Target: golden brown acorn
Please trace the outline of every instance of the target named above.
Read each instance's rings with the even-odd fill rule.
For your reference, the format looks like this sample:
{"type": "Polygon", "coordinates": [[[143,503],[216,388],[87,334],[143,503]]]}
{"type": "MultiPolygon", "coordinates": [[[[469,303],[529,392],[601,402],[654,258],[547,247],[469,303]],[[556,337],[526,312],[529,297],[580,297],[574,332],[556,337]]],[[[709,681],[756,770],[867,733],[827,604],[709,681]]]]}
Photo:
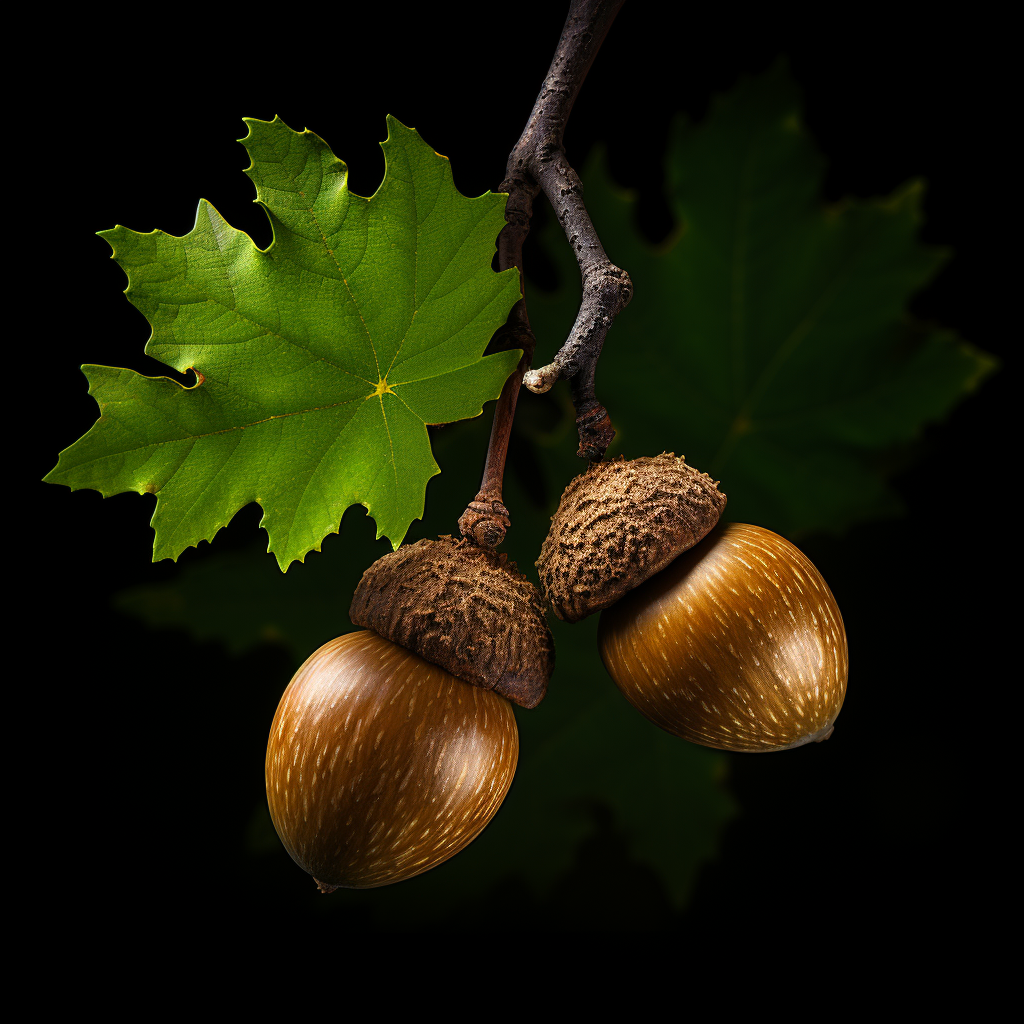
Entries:
{"type": "Polygon", "coordinates": [[[672,733],[701,744],[736,751],[779,750],[828,737],[844,699],[847,679],[847,641],[836,602],[815,567],[791,543],[760,527],[735,525],[715,528],[727,501],[715,482],[670,453],[651,458],[621,459],[592,466],[566,487],[537,564],[545,595],[558,617],[573,622],[602,609],[598,643],[608,672],[627,698],[652,721],[672,733]]]}
{"type": "Polygon", "coordinates": [[[372,887],[400,881],[432,868],[468,845],[495,814],[510,786],[517,762],[518,732],[509,700],[531,708],[543,698],[554,664],[554,649],[539,593],[505,556],[448,536],[407,545],[377,560],[365,571],[352,600],[350,619],[368,630],[335,639],[312,655],[293,678],[280,703],[267,752],[266,781],[273,822],[290,855],[328,891],[338,887],[372,887]]]}
{"type": "Polygon", "coordinates": [[[843,622],[834,597],[815,566],[789,541],[761,527],[732,524],[716,529],[710,536],[602,613],[599,629],[599,649],[608,671],[627,699],[656,725],[687,740],[714,748],[750,752],[788,749],[828,737],[842,705],[847,687],[848,651],[843,622]]]}
{"type": "Polygon", "coordinates": [[[502,696],[465,682],[367,629],[337,638],[316,651],[295,674],[283,696],[274,719],[266,759],[267,794],[273,822],[289,854],[327,892],[339,887],[368,888],[408,879],[438,865],[467,846],[493,817],[512,783],[518,756],[518,734],[511,706],[502,696]]]}

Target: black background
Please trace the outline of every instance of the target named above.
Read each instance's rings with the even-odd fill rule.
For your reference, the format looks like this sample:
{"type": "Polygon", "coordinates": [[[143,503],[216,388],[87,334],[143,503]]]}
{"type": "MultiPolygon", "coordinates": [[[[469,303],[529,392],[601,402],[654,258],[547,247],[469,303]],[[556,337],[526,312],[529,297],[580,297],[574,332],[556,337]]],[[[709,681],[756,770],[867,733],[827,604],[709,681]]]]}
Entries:
{"type": "MultiPolygon", "coordinates": [[[[349,165],[353,191],[368,196],[380,181],[385,113],[393,113],[452,159],[457,187],[470,196],[497,186],[550,59],[564,17],[560,4],[540,4],[513,26],[492,9],[422,15],[282,12],[266,24],[203,20],[159,29],[83,20],[49,48],[33,102],[43,100],[16,133],[43,172],[21,206],[31,258],[17,302],[35,300],[37,313],[7,379],[33,397],[16,436],[29,442],[13,537],[42,591],[29,609],[40,672],[32,673],[19,723],[34,752],[23,764],[24,821],[33,840],[19,845],[26,882],[38,881],[47,917],[77,936],[99,923],[151,945],[183,931],[226,941],[280,926],[324,944],[348,942],[372,925],[358,916],[341,921],[284,854],[257,858],[246,851],[247,822],[262,785],[263,746],[275,703],[292,669],[286,656],[272,646],[238,660],[177,633],[153,633],[111,609],[111,597],[127,585],[168,578],[172,563],[151,564],[150,499],[76,492],[35,482],[96,416],[78,365],[90,361],[166,374],[141,354],[149,328],[121,294],[125,278],[94,231],[116,224],[186,233],[201,195],[264,246],[270,233],[245,176],[241,116],[272,117],[319,132],[349,165]]],[[[580,851],[577,869],[541,904],[505,888],[436,922],[434,927],[601,931],[657,929],[683,940],[719,928],[792,926],[834,936],[870,926],[893,942],[941,941],[961,916],[982,910],[998,877],[1001,822],[983,801],[1000,783],[992,752],[1005,744],[995,656],[1006,625],[990,587],[1004,556],[991,517],[1002,475],[998,445],[1009,395],[1009,276],[1001,249],[1007,199],[998,191],[1000,84],[980,46],[986,26],[834,14],[814,23],[786,14],[654,15],[654,5],[630,0],[614,27],[579,98],[565,141],[578,167],[594,143],[606,143],[614,176],[640,193],[640,225],[655,240],[670,227],[659,189],[667,121],[677,109],[701,117],[713,95],[785,54],[804,92],[806,124],[829,161],[825,198],[884,195],[914,176],[928,180],[925,238],[956,253],[912,308],[1003,359],[1005,367],[943,424],[928,427],[895,476],[907,517],[803,545],[839,595],[848,626],[871,638],[856,663],[885,682],[884,700],[845,712],[844,742],[858,749],[809,778],[796,759],[732,757],[731,786],[742,807],[686,912],[672,912],[654,875],[632,862],[610,818],[580,851]]],[[[248,508],[215,542],[226,547],[251,540],[258,517],[248,508]]]]}

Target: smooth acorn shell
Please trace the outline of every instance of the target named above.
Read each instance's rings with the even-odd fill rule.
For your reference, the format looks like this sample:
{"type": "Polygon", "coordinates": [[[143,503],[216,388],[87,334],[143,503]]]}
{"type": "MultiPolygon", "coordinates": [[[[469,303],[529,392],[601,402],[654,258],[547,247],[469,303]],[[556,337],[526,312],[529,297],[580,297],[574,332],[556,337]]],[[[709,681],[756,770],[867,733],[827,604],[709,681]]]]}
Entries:
{"type": "Polygon", "coordinates": [[[811,561],[788,540],[757,526],[730,524],[719,529],[601,614],[598,645],[607,670],[628,700],[652,722],[685,740],[720,749],[751,752],[781,750],[828,737],[845,698],[848,672],[848,649],[842,618],[832,593],[811,561]]]}
{"type": "Polygon", "coordinates": [[[368,629],[340,637],[319,648],[297,671],[282,697],[273,722],[266,758],[267,795],[274,826],[291,857],[327,891],[335,887],[370,888],[404,880],[429,870],[465,848],[495,815],[511,784],[518,758],[518,733],[511,705],[500,695],[468,684],[368,629]]]}

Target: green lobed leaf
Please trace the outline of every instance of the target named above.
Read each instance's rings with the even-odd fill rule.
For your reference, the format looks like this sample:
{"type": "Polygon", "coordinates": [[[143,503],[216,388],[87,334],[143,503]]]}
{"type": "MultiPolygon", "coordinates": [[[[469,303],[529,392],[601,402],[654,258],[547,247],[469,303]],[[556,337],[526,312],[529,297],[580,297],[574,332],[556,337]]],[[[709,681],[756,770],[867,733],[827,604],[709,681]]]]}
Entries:
{"type": "Polygon", "coordinates": [[[346,507],[363,504],[396,548],[423,509],[426,484],[438,472],[425,427],[479,415],[484,401],[496,398],[521,353],[516,350],[483,357],[488,341],[519,297],[518,274],[491,271],[495,240],[503,224],[504,195],[463,196],[454,188],[449,161],[389,116],[385,178],[373,198],[361,198],[347,190],[347,168],[313,132],[295,133],[282,122],[247,119],[251,177],[273,227],[273,243],[264,251],[224,221],[211,205],[201,200],[194,229],[182,237],[117,228],[102,232],[129,278],[128,296],[153,326],[145,352],[179,371],[195,370],[193,387],[112,367],[83,366],[102,416],[86,435],[62,453],[47,481],[98,490],[105,496],[129,490],[156,494],[154,559],[175,558],[186,548],[211,538],[249,501],[261,504],[271,549],[284,570],[337,530],[346,507]]]}

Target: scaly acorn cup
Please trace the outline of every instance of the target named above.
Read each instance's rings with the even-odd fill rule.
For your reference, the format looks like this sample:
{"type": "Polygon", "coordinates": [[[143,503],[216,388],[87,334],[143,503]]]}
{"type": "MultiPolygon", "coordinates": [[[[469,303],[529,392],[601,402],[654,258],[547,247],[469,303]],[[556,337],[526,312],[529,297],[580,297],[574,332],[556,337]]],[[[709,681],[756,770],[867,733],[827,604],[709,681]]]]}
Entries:
{"type": "Polygon", "coordinates": [[[575,622],[612,604],[698,542],[717,524],[727,497],[717,489],[717,483],[670,452],[627,461],[623,457],[591,464],[586,471],[570,482],[563,494],[536,564],[545,596],[555,614],[564,621],[575,622]]]}
{"type": "Polygon", "coordinates": [[[518,758],[518,732],[509,699],[529,708],[541,701],[553,669],[554,649],[539,593],[503,556],[448,537],[407,545],[375,562],[364,574],[352,601],[350,619],[367,630],[337,638],[316,651],[293,677],[278,707],[267,751],[266,786],[273,822],[289,854],[328,892],[339,887],[368,888],[401,881],[434,867],[466,847],[494,816],[511,784],[518,758]]]}
{"type": "Polygon", "coordinates": [[[468,684],[369,630],[338,637],[315,652],[298,671],[284,693],[274,718],[266,759],[266,785],[271,816],[281,840],[296,863],[313,876],[321,890],[377,887],[416,876],[453,856],[475,839],[499,808],[513,779],[518,755],[518,733],[511,706],[501,696],[468,684]]]}
{"type": "Polygon", "coordinates": [[[848,671],[847,638],[835,599],[813,564],[787,540],[759,527],[736,524],[714,527],[726,500],[709,479],[670,455],[594,466],[567,487],[538,561],[542,585],[556,613],[572,622],[602,608],[598,645],[607,670],[628,700],[656,725],[691,742],[732,751],[778,751],[829,737],[845,696],[848,671]]]}
{"type": "Polygon", "coordinates": [[[554,665],[554,642],[545,619],[544,602],[534,586],[507,556],[449,536],[408,544],[374,562],[365,572],[355,591],[349,614],[353,623],[370,629],[438,665],[469,684],[493,691],[524,707],[533,708],[543,699],[554,665]]]}

